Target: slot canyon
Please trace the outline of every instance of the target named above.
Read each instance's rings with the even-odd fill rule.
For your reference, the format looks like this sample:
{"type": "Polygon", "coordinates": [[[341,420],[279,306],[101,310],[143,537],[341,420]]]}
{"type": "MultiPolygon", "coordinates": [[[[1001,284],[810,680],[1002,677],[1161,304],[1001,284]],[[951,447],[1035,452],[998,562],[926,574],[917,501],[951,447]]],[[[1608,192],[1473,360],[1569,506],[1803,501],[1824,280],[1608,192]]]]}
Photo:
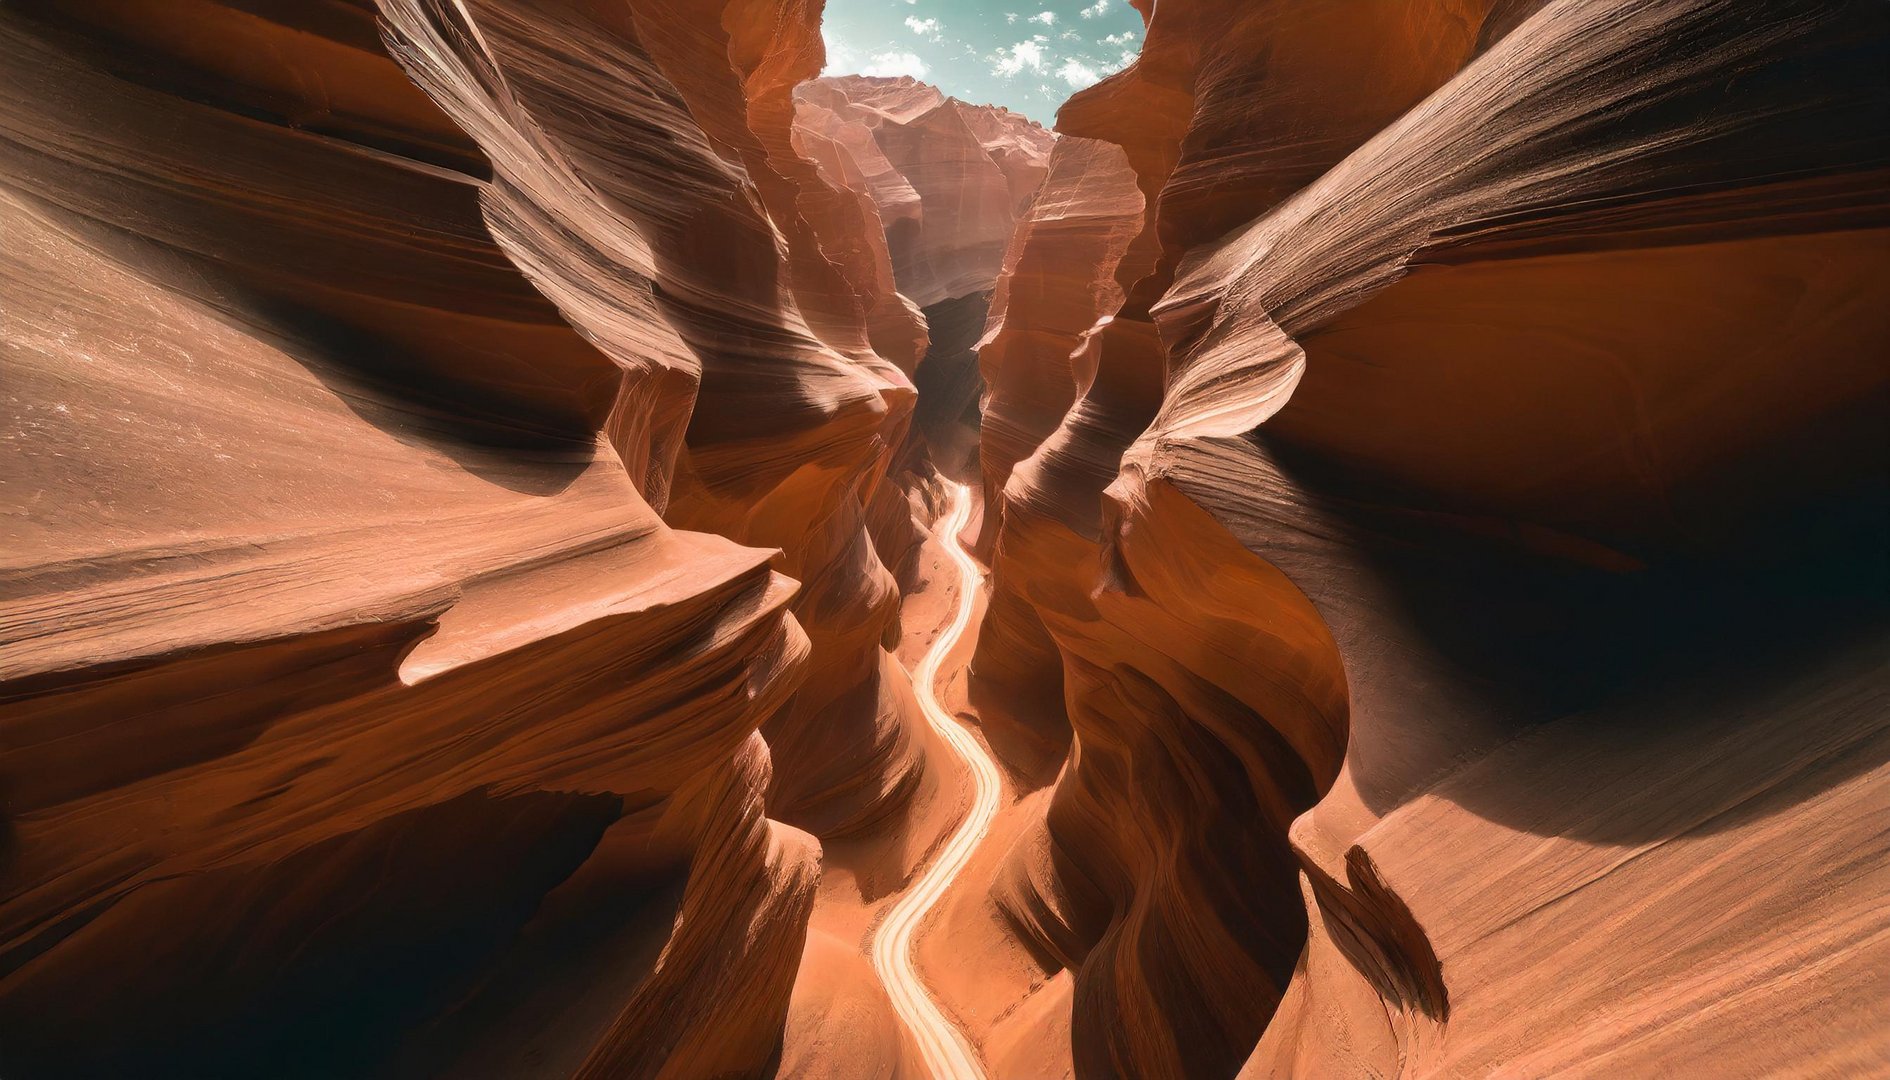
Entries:
{"type": "Polygon", "coordinates": [[[0,1078],[821,1078],[1890,1077],[1890,5],[1878,0],[1136,0],[1140,53],[1071,95],[1048,125],[910,77],[825,73],[824,0],[0,0],[0,1078]]]}

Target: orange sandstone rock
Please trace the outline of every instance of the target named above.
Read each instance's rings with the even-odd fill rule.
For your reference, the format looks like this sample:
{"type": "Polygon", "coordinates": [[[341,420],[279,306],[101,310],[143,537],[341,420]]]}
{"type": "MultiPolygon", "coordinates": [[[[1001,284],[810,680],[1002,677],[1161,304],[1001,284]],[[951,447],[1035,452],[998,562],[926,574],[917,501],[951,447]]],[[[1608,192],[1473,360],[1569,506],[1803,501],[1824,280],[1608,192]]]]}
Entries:
{"type": "MultiPolygon", "coordinates": [[[[1078,1073],[1227,1074],[1280,1008],[1245,1068],[1250,1075],[1632,1074],[1692,1067],[1704,1052],[1729,1075],[1880,1068],[1882,998],[1861,989],[1876,969],[1882,858],[1825,859],[1825,839],[1855,854],[1881,845],[1854,824],[1882,816],[1883,608],[1882,365],[1890,330],[1871,299],[1885,287],[1880,79],[1890,33],[1880,15],[1835,3],[1733,17],[1725,4],[1523,4],[1474,12],[1458,37],[1353,19],[1344,42],[1401,56],[1392,79],[1343,84],[1338,32],[1319,31],[1313,5],[1164,4],[1140,66],[1073,101],[1065,130],[1120,141],[1151,195],[1153,222],[1118,266],[1139,275],[1100,341],[1091,388],[1006,483],[995,555],[1000,588],[1018,592],[1057,648],[1074,741],[1040,835],[1020,840],[999,909],[1076,974],[1072,1032],[1078,1073]],[[1804,1002],[1820,1023],[1783,1033],[1758,1018],[1804,1002]],[[1238,43],[1259,30],[1302,49],[1244,57],[1238,43]],[[1304,951],[1289,925],[1302,897],[1311,919],[1304,951]],[[1819,626],[1815,644],[1780,641],[1784,626],[1819,626]]],[[[1397,18],[1458,20],[1464,13],[1398,5],[1397,18]]]]}

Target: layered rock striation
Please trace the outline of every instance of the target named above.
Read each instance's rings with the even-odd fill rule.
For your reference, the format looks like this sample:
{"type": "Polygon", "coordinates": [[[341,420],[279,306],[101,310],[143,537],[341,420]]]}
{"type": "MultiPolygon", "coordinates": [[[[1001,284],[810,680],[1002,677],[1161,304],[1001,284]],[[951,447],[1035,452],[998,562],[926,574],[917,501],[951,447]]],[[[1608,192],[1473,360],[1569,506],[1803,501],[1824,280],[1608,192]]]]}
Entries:
{"type": "MultiPolygon", "coordinates": [[[[1738,1076],[1796,1067],[1873,1072],[1883,1008],[1864,987],[1877,967],[1883,860],[1862,822],[1883,816],[1884,725],[1884,388],[1886,251],[1882,203],[1885,19],[1858,6],[1811,4],[1736,15],[1723,3],[1383,6],[1332,18],[1320,4],[1162,4],[1138,66],[1071,100],[1059,127],[1121,146],[1148,202],[1142,230],[1115,264],[1123,299],[1074,355],[1089,379],[1060,423],[1003,479],[993,549],[997,583],[974,675],[994,704],[1029,718],[1012,764],[1041,779],[1062,763],[1042,829],[1018,842],[997,906],[1053,964],[1072,967],[1075,1070],[1090,1075],[1361,1075],[1614,1074],[1676,1070],[1704,1053],[1738,1076]],[[1048,721],[1026,691],[1061,675],[1065,710],[1048,721]],[[1779,1033],[1759,1017],[1806,1007],[1818,1029],[1779,1033]],[[1357,55],[1380,60],[1385,79],[1346,77],[1357,55]]],[[[1068,281],[1065,302],[1091,303],[1094,281],[1068,281]]]]}
{"type": "Polygon", "coordinates": [[[15,1],[0,12],[0,337],[8,462],[0,474],[0,1071],[9,1076],[194,1075],[710,1076],[907,1068],[903,1015],[937,1014],[927,1045],[965,1045],[989,1066],[1085,1076],[1410,1076],[1883,1073],[1890,795],[1890,486],[1886,486],[1890,275],[1890,17],[1866,3],[1703,1],[1151,2],[1142,59],[1070,100],[1057,134],[910,80],[820,78],[819,4],[787,0],[335,0],[295,6],[228,0],[15,1]],[[954,831],[971,787],[933,765],[950,726],[922,727],[898,649],[947,667],[926,700],[975,717],[1005,776],[980,775],[975,826],[954,831]],[[867,959],[875,928],[947,836],[957,837],[896,993],[938,1006],[895,1014],[867,959]],[[983,488],[963,541],[993,569],[976,647],[955,645],[979,583],[923,540],[939,471],[983,488]],[[900,625],[906,587],[951,633],[900,625]]]}
{"type": "Polygon", "coordinates": [[[5,17],[6,323],[15,513],[9,518],[5,711],[9,836],[1,993],[7,1071],[17,1075],[358,1073],[406,1056],[428,1068],[540,1059],[550,1069],[593,1076],[759,1067],[774,1053],[817,872],[817,843],[763,816],[770,756],[756,729],[791,703],[810,653],[768,554],[660,520],[704,368],[686,309],[720,287],[682,245],[688,225],[773,245],[741,175],[718,159],[634,37],[577,13],[480,3],[459,12],[335,5],[282,14],[223,4],[126,5],[15,10],[5,17]],[[754,988],[739,1011],[716,1003],[707,971],[754,988]],[[584,120],[640,137],[592,144],[572,121],[584,120]],[[468,1058],[472,1018],[501,1053],[468,1058]]]}
{"type": "Polygon", "coordinates": [[[886,478],[910,424],[923,322],[896,290],[876,204],[799,149],[791,90],[821,65],[816,9],[729,4],[326,3],[292,10],[215,0],[18,5],[0,17],[0,164],[10,447],[0,703],[9,846],[0,916],[0,1060],[9,1075],[389,1073],[628,1075],[755,1074],[776,1055],[819,866],[819,843],[772,815],[836,836],[896,813],[919,765],[903,726],[911,689],[894,667],[898,590],[877,551],[911,546],[910,501],[886,478]]]}
{"type": "Polygon", "coordinates": [[[370,12],[344,8],[272,19],[235,7],[198,6],[192,33],[123,35],[122,27],[173,11],[9,12],[4,137],[10,482],[4,708],[9,841],[0,1004],[12,1075],[337,1073],[371,1070],[502,970],[555,963],[544,942],[564,932],[624,966],[575,983],[522,984],[487,1022],[525,1046],[535,1025],[555,1022],[566,1037],[546,1052],[571,1073],[655,1072],[667,1062],[754,1069],[773,1051],[816,869],[815,842],[762,816],[769,756],[755,729],[795,691],[808,649],[765,552],[666,527],[656,514],[681,428],[653,418],[688,405],[697,373],[633,275],[648,249],[625,227],[580,247],[575,234],[603,222],[570,203],[551,232],[552,182],[512,160],[482,180],[484,154],[406,81],[383,49],[370,12]],[[388,97],[292,122],[283,95],[331,68],[369,72],[388,97]],[[700,985],[676,980],[707,969],[754,985],[752,1003],[709,1029],[700,985]],[[249,82],[238,52],[197,57],[205,43],[296,51],[249,82]],[[596,915],[604,901],[647,909],[634,933],[596,915]],[[583,287],[606,270],[619,285],[603,304],[583,287]]]}
{"type": "Polygon", "coordinates": [[[1055,137],[1033,122],[999,107],[968,105],[916,80],[847,76],[806,82],[796,91],[799,138],[818,147],[821,160],[834,178],[854,177],[877,208],[893,279],[899,294],[921,309],[928,329],[928,348],[912,373],[920,391],[916,423],[920,439],[911,444],[949,474],[969,476],[976,471],[981,383],[976,352],[1013,232],[1048,175],[1055,137]]]}

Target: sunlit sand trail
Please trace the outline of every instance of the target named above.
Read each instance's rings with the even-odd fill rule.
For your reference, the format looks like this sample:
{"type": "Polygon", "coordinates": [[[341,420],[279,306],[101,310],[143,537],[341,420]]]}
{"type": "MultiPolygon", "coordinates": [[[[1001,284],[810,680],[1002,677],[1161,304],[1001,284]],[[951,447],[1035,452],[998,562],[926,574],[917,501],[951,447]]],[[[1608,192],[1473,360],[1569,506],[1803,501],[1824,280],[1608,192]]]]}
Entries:
{"type": "Polygon", "coordinates": [[[955,617],[921,660],[914,674],[916,694],[927,721],[970,770],[975,794],[969,814],[912,887],[895,903],[880,926],[873,944],[873,963],[900,1018],[913,1035],[931,1075],[942,1079],[981,1078],[985,1075],[977,1055],[958,1028],[940,1010],[914,969],[912,947],[915,931],[965,867],[974,851],[987,835],[998,808],[1000,788],[997,768],[977,739],[948,713],[936,696],[939,667],[970,626],[981,570],[959,545],[957,536],[968,520],[971,502],[965,485],[952,484],[950,508],[938,531],[940,540],[959,572],[959,598],[955,617]]]}

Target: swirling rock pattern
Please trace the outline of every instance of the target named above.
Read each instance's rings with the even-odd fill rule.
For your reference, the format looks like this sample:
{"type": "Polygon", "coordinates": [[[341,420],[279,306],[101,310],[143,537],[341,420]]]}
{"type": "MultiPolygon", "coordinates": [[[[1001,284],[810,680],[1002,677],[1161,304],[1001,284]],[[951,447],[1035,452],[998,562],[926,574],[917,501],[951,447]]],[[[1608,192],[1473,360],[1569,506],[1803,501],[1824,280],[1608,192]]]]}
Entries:
{"type": "MultiPolygon", "coordinates": [[[[1124,152],[1114,143],[1064,136],[1051,154],[1049,178],[1012,238],[978,359],[985,387],[978,449],[985,499],[975,544],[989,560],[996,546],[1007,483],[1015,466],[1044,443],[1095,377],[1094,325],[1118,309],[1124,296],[1115,270],[1144,224],[1144,203],[1124,152]]],[[[1068,751],[1068,726],[1062,722],[1062,670],[1057,654],[1031,604],[1013,584],[1001,560],[992,559],[998,571],[973,664],[975,692],[984,731],[1017,771],[1047,781],[1068,751]]]]}
{"type": "Polygon", "coordinates": [[[872,911],[899,911],[897,1000],[928,1002],[927,1041],[966,1066],[1086,1076],[1885,1075],[1890,969],[1890,16],[1879,5],[1821,0],[1163,0],[1139,62],[1075,97],[1058,134],[909,80],[811,78],[822,65],[816,0],[15,0],[0,10],[0,1068],[7,1075],[757,1076],[920,1062],[867,958],[872,911]],[[900,627],[901,580],[920,584],[937,468],[963,542],[992,565],[968,687],[936,671],[980,604],[967,563],[943,639],[900,627]],[[967,695],[1003,776],[930,767],[896,646],[922,656],[938,733],[967,695]]]}
{"type": "MultiPolygon", "coordinates": [[[[1314,177],[1450,73],[1430,56],[1437,36],[1389,4],[1346,14],[1341,29],[1316,4],[1165,4],[1151,21],[1138,65],[1072,99],[1059,118],[1060,131],[1120,146],[1142,204],[1133,235],[1110,237],[1105,281],[1075,279],[1065,303],[1094,307],[1100,319],[1080,332],[1070,362],[1086,381],[1054,427],[1036,420],[1035,447],[1009,467],[981,543],[994,552],[994,596],[976,667],[980,705],[996,719],[997,745],[1034,784],[1048,780],[1074,738],[1042,835],[1025,836],[998,904],[1049,955],[1077,970],[1074,1037],[1078,1071],[1226,1072],[1245,1054],[1290,975],[1300,936],[1295,868],[1284,830],[1336,776],[1347,730],[1344,671],[1330,639],[1291,584],[1234,544],[1212,538],[1182,541],[1206,522],[1134,530],[1103,499],[1128,447],[1157,417],[1171,369],[1151,314],[1194,238],[1217,236],[1314,177]],[[1418,71],[1343,89],[1342,64],[1361,46],[1418,71]],[[1126,785],[1170,791],[1191,810],[1146,817],[1113,796],[1126,785]],[[1188,549],[1164,569],[1152,536],[1188,549]],[[1050,687],[1061,687],[1068,732],[1046,706],[1050,687]],[[1301,86],[1304,71],[1320,72],[1323,83],[1301,86]],[[1241,611],[1278,611],[1262,624],[1241,611]]],[[[1096,194],[1092,205],[1126,211],[1124,196],[1096,194]]],[[[1011,458],[1002,424],[995,473],[1011,458]]],[[[1015,332],[1051,326],[1024,314],[1015,332]]]]}
{"type": "Polygon", "coordinates": [[[1890,270],[1883,193],[1886,19],[1863,5],[1803,3],[1757,12],[1682,0],[1665,4],[1370,5],[1334,28],[1320,5],[1171,3],[1157,9],[1141,64],[1071,101],[1062,130],[1121,144],[1150,199],[1149,224],[1117,265],[1123,306],[1092,332],[1096,375],[1057,429],[1010,472],[1000,507],[992,622],[1041,622],[1061,669],[1073,743],[1041,831],[1020,841],[998,906],[1047,956],[1076,970],[1073,1041],[1078,1075],[1378,1075],[1624,1075],[1692,1068],[1705,1056],[1727,1074],[1882,1071],[1882,998],[1862,988],[1882,965],[1883,838],[1885,733],[1882,423],[1889,327],[1877,304],[1890,270]],[[1343,77],[1350,51],[1390,59],[1384,81],[1343,77]],[[1764,1019],[1803,1008],[1820,1021],[1782,1033],[1764,1019]],[[1780,643],[1782,626],[1817,627],[1813,642],[1780,643]]]}
{"type": "MultiPolygon", "coordinates": [[[[556,931],[623,966],[563,984],[519,985],[484,1025],[515,1037],[552,1023],[566,1036],[551,1054],[572,1073],[645,1074],[700,1064],[757,1069],[776,1044],[818,863],[815,841],[762,816],[769,757],[755,729],[794,692],[808,649],[765,553],[666,527],[656,513],[681,431],[650,412],[688,407],[697,373],[648,292],[649,244],[622,218],[561,200],[575,185],[553,126],[528,128],[518,102],[487,96],[507,25],[496,17],[475,51],[468,26],[389,9],[401,45],[459,70],[468,138],[403,79],[367,11],[339,8],[267,18],[240,7],[140,8],[5,15],[4,216],[10,484],[3,696],[10,852],[0,924],[5,1071],[12,1075],[331,1075],[373,1070],[499,971],[543,967],[556,931]],[[287,116],[284,94],[341,72],[363,73],[388,94],[287,116]],[[751,1003],[714,1024],[695,976],[708,969],[753,986],[751,1003]],[[594,917],[558,923],[556,911],[595,909],[606,895],[647,905],[640,936],[594,917]],[[250,74],[240,53],[195,68],[206,42],[293,57],[250,74]],[[120,34],[184,13],[192,33],[120,34]]],[[[735,186],[704,157],[704,185],[735,186]]]]}
{"type": "Polygon", "coordinates": [[[329,3],[300,8],[122,2],[13,6],[0,20],[8,105],[0,115],[10,470],[3,686],[9,851],[0,933],[4,1068],[11,1075],[409,1071],[620,1076],[759,1072],[776,1052],[818,868],[819,844],[767,812],[833,832],[889,812],[917,767],[899,727],[904,680],[882,681],[897,597],[865,518],[905,430],[914,392],[869,328],[871,292],[828,252],[887,250],[857,191],[829,185],[793,148],[791,87],[819,65],[816,11],[697,4],[329,3]],[[109,974],[124,955],[148,958],[135,977],[109,974]]]}

